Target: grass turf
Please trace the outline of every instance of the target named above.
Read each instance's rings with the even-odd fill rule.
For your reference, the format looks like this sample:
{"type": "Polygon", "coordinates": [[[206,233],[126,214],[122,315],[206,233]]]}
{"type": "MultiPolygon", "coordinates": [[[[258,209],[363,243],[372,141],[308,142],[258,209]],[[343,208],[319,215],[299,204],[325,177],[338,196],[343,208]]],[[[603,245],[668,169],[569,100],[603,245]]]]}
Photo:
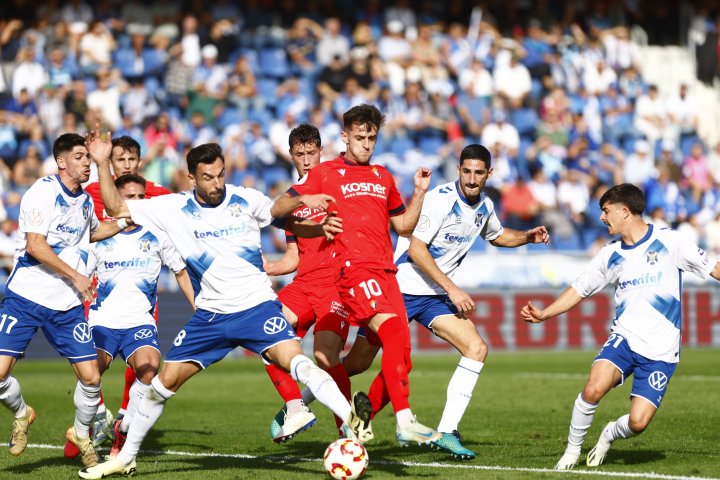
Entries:
{"type": "MultiPolygon", "coordinates": [[[[551,469],[564,448],[572,405],[586,378],[594,352],[569,352],[497,353],[490,356],[460,427],[467,447],[479,453],[473,462],[458,462],[441,452],[422,447],[399,448],[394,442],[394,419],[390,407],[379,413],[374,422],[375,440],[367,446],[371,459],[365,479],[408,478],[487,478],[498,479],[577,478],[581,472],[560,473],[519,469],[551,469]]],[[[317,425],[285,445],[274,445],[269,436],[269,422],[282,404],[258,359],[227,359],[190,380],[168,404],[162,417],[149,433],[138,461],[138,473],[142,478],[205,479],[225,478],[250,479],[315,479],[323,475],[320,459],[326,446],[337,436],[330,412],[318,403],[311,405],[319,420],[317,425]]],[[[622,472],[643,476],[651,473],[676,476],[720,477],[719,425],[720,375],[717,350],[685,350],[662,407],[646,432],[636,438],[615,443],[598,475],[585,475],[581,478],[606,478],[606,472],[622,472]]],[[[61,456],[65,430],[72,423],[74,378],[70,367],[63,361],[20,361],[13,374],[20,380],[26,401],[38,411],[38,419],[30,430],[30,446],[19,459],[0,451],[0,478],[75,479],[79,464],[61,456]]],[[[446,386],[459,358],[455,356],[416,356],[411,377],[411,404],[420,421],[435,427],[444,408],[446,386]]],[[[630,382],[610,393],[601,403],[585,443],[584,454],[592,447],[605,424],[628,411],[630,382]]],[[[119,405],[123,376],[122,365],[118,361],[103,379],[105,399],[114,411],[119,405]]],[[[354,379],[353,390],[368,388],[373,376],[368,373],[354,379]]],[[[9,434],[11,416],[3,410],[0,425],[9,434]]]]}

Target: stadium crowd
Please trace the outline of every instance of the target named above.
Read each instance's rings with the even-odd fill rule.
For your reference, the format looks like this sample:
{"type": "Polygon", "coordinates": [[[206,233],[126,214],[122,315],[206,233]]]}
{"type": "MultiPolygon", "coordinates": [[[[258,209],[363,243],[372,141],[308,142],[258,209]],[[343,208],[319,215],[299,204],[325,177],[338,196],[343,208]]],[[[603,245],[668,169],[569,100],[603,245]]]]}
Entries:
{"type": "MultiPolygon", "coordinates": [[[[454,178],[458,154],[466,144],[478,142],[492,150],[494,174],[487,186],[506,226],[519,229],[543,223],[553,232],[552,249],[594,251],[608,239],[597,202],[610,185],[627,181],[642,187],[647,197],[647,216],[656,224],[678,228],[706,249],[720,254],[720,145],[706,145],[698,135],[698,105],[687,85],[680,85],[667,99],[642,78],[642,60],[629,26],[641,24],[652,42],[665,44],[673,13],[661,10],[643,18],[625,2],[513,2],[480,2],[482,9],[471,2],[396,1],[332,2],[276,2],[265,0],[199,2],[71,1],[63,2],[12,1],[3,6],[0,24],[0,226],[0,254],[11,262],[14,251],[13,235],[22,194],[40,177],[54,171],[50,142],[64,131],[83,134],[98,122],[117,136],[130,135],[142,144],[143,176],[175,191],[187,189],[185,154],[192,146],[217,141],[226,153],[228,182],[258,188],[273,197],[295,180],[287,143],[288,132],[301,121],[320,128],[326,159],[334,158],[344,146],[340,139],[342,113],[360,103],[375,103],[388,118],[373,158],[393,172],[403,195],[412,194],[414,170],[421,165],[434,169],[433,186],[454,178]]],[[[264,233],[264,253],[281,252],[286,247],[283,232],[270,229],[264,233]]]]}

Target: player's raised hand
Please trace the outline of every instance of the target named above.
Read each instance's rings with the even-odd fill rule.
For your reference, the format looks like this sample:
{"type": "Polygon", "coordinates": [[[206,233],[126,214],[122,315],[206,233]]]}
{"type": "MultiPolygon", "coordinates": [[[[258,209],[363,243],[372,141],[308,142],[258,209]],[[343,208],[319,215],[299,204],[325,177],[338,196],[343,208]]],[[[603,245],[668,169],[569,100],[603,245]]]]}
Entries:
{"type": "Polygon", "coordinates": [[[550,236],[545,226],[539,226],[534,228],[527,231],[528,243],[543,243],[548,246],[550,240],[550,236]]]}
{"type": "Polygon", "coordinates": [[[90,279],[86,276],[82,275],[78,273],[72,280],[73,285],[77,291],[83,295],[84,301],[92,301],[94,297],[95,291],[93,287],[90,279]]]}
{"type": "Polygon", "coordinates": [[[86,134],[85,141],[86,147],[92,160],[98,164],[100,164],[110,159],[112,150],[111,132],[102,133],[98,124],[97,123],[95,129],[91,130],[86,134]]]}
{"type": "Polygon", "coordinates": [[[419,167],[416,171],[414,178],[414,183],[415,189],[426,193],[429,187],[432,173],[431,169],[424,167],[419,167]]]}
{"type": "Polygon", "coordinates": [[[469,295],[463,290],[459,288],[455,288],[447,291],[448,297],[458,310],[458,311],[464,315],[466,315],[474,311],[476,307],[475,303],[469,295]]]}
{"type": "Polygon", "coordinates": [[[334,240],[335,235],[342,232],[342,219],[337,216],[337,212],[333,211],[329,211],[322,223],[323,230],[327,239],[330,241],[334,240]]]}
{"type": "Polygon", "coordinates": [[[544,321],[543,314],[542,310],[541,310],[536,307],[529,301],[528,304],[522,308],[520,313],[522,318],[525,322],[534,323],[540,323],[544,321]]]}
{"type": "Polygon", "coordinates": [[[302,204],[311,208],[321,210],[327,210],[331,202],[335,203],[335,199],[331,196],[326,194],[316,194],[312,195],[301,195],[299,198],[302,204]]]}

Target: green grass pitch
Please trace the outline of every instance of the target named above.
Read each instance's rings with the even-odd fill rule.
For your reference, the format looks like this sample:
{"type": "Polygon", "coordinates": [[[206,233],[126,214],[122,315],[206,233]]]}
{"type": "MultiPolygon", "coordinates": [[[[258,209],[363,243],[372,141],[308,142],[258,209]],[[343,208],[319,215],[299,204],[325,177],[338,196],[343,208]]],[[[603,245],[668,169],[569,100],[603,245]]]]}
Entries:
{"type": "MultiPolygon", "coordinates": [[[[374,422],[376,439],[367,445],[371,461],[366,479],[454,479],[643,478],[720,477],[720,364],[717,350],[683,351],[683,357],[662,406],[646,433],[634,439],[616,442],[602,467],[595,469],[581,468],[568,474],[549,471],[563,451],[573,402],[585,381],[594,352],[491,353],[460,428],[468,446],[479,454],[473,462],[458,462],[443,453],[421,447],[399,448],[394,442],[394,419],[390,408],[378,414],[374,422]]],[[[337,436],[330,411],[317,403],[311,405],[318,418],[317,425],[285,445],[275,445],[269,438],[269,422],[282,404],[258,359],[227,359],[195,377],[168,403],[163,416],[147,438],[138,461],[138,477],[152,479],[322,479],[321,457],[326,446],[337,436]]],[[[30,430],[30,446],[19,459],[0,451],[0,478],[75,479],[79,464],[62,457],[63,434],[73,419],[72,395],[75,382],[70,367],[62,361],[23,360],[14,369],[26,399],[38,411],[38,419],[30,430]]],[[[457,356],[415,356],[411,380],[411,404],[420,421],[435,427],[442,413],[447,383],[459,358],[457,356]]],[[[628,411],[629,383],[611,392],[601,403],[582,452],[588,453],[605,424],[628,411]]],[[[116,411],[121,393],[122,366],[118,361],[103,379],[105,397],[110,407],[116,411]]],[[[0,435],[9,435],[11,415],[3,409],[0,414],[0,435]]],[[[353,390],[367,389],[373,376],[368,373],[354,379],[353,390]]]]}

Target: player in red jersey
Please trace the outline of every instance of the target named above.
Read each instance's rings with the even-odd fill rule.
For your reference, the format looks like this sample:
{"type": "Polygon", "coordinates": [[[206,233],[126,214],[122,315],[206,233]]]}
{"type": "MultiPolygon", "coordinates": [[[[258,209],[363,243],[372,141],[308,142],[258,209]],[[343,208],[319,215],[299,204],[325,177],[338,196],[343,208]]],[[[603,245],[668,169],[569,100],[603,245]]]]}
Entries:
{"type": "MultiPolygon", "coordinates": [[[[324,238],[299,238],[286,231],[288,249],[281,259],[275,262],[268,262],[263,266],[269,275],[283,275],[298,270],[292,282],[278,293],[285,315],[294,326],[298,336],[303,337],[314,324],[314,353],[318,365],[329,373],[347,399],[350,400],[350,381],[347,373],[340,362],[339,356],[347,338],[349,327],[348,314],[339,296],[334,280],[334,262],[331,256],[332,244],[324,238]]],[[[271,435],[276,443],[284,442],[315,424],[315,417],[304,404],[297,384],[287,372],[271,363],[265,366],[276,388],[286,404],[271,427],[271,435]]],[[[322,150],[320,134],[317,128],[308,124],[302,124],[292,130],[289,136],[290,155],[301,178],[319,164],[322,150]]],[[[294,211],[293,215],[321,223],[328,213],[324,210],[303,207],[294,211]]],[[[335,416],[338,429],[342,427],[342,420],[335,416]]]]}
{"type": "MultiPolygon", "coordinates": [[[[416,225],[424,197],[430,183],[431,170],[422,167],[417,170],[414,179],[415,190],[407,211],[391,175],[384,167],[369,164],[384,117],[375,106],[361,105],[352,108],[344,114],[342,137],[348,150],[332,161],[321,163],[273,205],[273,215],[282,215],[302,206],[302,195],[312,193],[326,193],[337,201],[338,214],[343,220],[343,233],[337,236],[333,245],[335,259],[338,290],[354,322],[368,329],[368,341],[383,347],[381,371],[371,386],[374,395],[389,398],[396,413],[398,442],[403,446],[411,442],[425,444],[440,438],[438,431],[418,423],[409,406],[410,337],[405,307],[395,275],[397,269],[393,262],[393,249],[388,227],[388,221],[400,235],[409,236],[416,225]]],[[[358,430],[364,430],[366,440],[372,438],[369,423],[358,430]]],[[[327,209],[329,202],[325,200],[314,206],[327,209]]]]}
{"type": "MultiPolygon", "coordinates": [[[[138,142],[129,136],[123,136],[112,139],[112,147],[111,162],[115,178],[128,174],[137,174],[142,162],[140,154],[141,148],[138,142]]],[[[101,403],[98,407],[98,411],[93,421],[92,435],[93,443],[98,446],[111,436],[113,425],[113,415],[107,411],[101,396],[101,403]]],[[[89,193],[93,199],[95,213],[100,221],[110,222],[117,220],[108,216],[105,210],[100,193],[100,186],[98,182],[94,182],[85,187],[85,191],[89,193]]],[[[128,367],[125,373],[125,383],[122,403],[118,413],[118,420],[122,418],[129,401],[130,389],[136,379],[134,371],[128,367]]],[[[166,187],[148,181],[146,185],[145,199],[172,193],[166,187]]],[[[79,453],[75,445],[67,441],[64,451],[65,456],[69,458],[75,458],[79,453]]],[[[157,307],[154,314],[156,323],[158,319],[157,307]]],[[[90,304],[88,301],[85,305],[86,315],[90,304]]]]}

